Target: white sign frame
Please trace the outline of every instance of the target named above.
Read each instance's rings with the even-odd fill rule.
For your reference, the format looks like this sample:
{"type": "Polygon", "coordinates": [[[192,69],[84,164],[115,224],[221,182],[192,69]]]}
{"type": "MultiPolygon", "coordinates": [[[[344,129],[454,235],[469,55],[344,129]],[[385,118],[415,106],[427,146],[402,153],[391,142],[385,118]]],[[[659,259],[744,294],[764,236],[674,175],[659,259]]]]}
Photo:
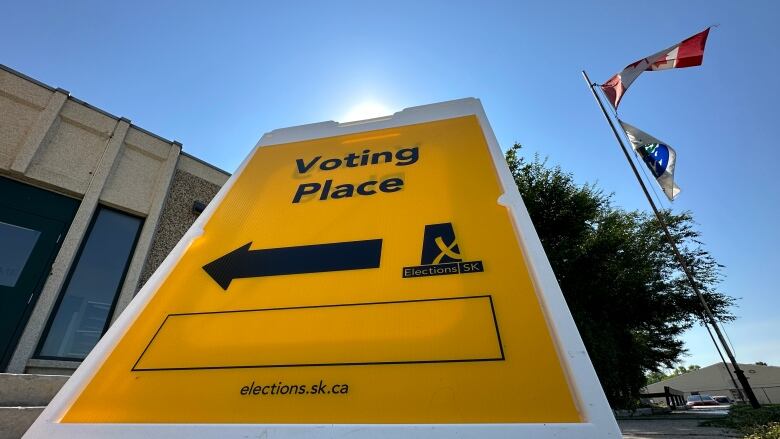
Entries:
{"type": "Polygon", "coordinates": [[[263,438],[337,438],[345,436],[352,438],[390,439],[427,438],[495,439],[511,437],[601,439],[622,437],[620,432],[540,241],[479,100],[473,97],[405,109],[390,116],[349,123],[325,122],[275,130],[265,134],[144,286],[26,433],[24,439],[47,438],[80,438],[167,439],[175,436],[199,439],[214,438],[223,439],[252,437],[263,438]],[[579,423],[459,424],[138,424],[95,424],[58,422],[145,307],[193,240],[202,234],[204,225],[222,202],[257,150],[261,147],[430,122],[472,115],[477,117],[484,134],[504,193],[497,201],[508,208],[519,244],[523,253],[553,340],[583,422],[579,423]]]}

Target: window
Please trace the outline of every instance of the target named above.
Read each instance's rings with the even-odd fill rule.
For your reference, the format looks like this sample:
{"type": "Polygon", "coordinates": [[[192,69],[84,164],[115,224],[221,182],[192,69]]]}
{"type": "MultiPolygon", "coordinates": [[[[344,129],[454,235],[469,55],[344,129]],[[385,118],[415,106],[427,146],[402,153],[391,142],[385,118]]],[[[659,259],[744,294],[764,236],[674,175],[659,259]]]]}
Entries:
{"type": "Polygon", "coordinates": [[[18,280],[27,262],[40,235],[40,231],[30,229],[2,222],[0,222],[0,242],[5,243],[0,250],[0,286],[11,287],[15,287],[18,280]]]}
{"type": "Polygon", "coordinates": [[[97,211],[47,326],[38,353],[39,358],[82,360],[95,345],[107,328],[110,316],[125,276],[142,223],[141,219],[101,206],[97,211]]]}

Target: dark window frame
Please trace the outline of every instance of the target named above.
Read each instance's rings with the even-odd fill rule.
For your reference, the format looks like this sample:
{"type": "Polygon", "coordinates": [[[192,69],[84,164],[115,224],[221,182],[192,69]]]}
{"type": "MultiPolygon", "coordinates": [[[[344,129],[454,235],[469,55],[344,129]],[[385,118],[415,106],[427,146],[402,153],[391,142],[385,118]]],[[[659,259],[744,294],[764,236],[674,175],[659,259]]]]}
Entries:
{"type": "Polygon", "coordinates": [[[44,360],[66,361],[83,362],[84,358],[65,357],[42,355],[41,352],[60,307],[68,287],[74,274],[91,233],[99,215],[102,210],[108,210],[138,219],[140,220],[139,226],[131,246],[132,250],[129,255],[109,309],[106,321],[102,330],[100,338],[104,336],[111,324],[112,320],[120,294],[125,282],[129,267],[135,254],[136,249],[146,218],[131,214],[121,210],[104,205],[98,204],[88,226],[78,250],[74,257],[68,274],[59,292],[57,300],[50,313],[40,337],[34,354],[32,358],[44,360]]]}

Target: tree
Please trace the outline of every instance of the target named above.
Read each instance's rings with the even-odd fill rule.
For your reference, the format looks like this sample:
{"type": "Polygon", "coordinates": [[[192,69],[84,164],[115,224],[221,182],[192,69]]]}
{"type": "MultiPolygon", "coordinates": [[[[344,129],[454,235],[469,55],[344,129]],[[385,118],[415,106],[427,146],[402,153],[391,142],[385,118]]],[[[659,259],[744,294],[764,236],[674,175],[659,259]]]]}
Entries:
{"type": "MultiPolygon", "coordinates": [[[[515,145],[506,154],[509,167],[533,222],[610,403],[615,407],[629,407],[636,401],[649,373],[672,368],[686,352],[679,335],[703,319],[701,305],[680,269],[654,216],[641,211],[626,211],[612,205],[611,197],[592,184],[578,185],[571,175],[535,156],[533,160],[527,160],[519,154],[521,146],[515,145]]],[[[677,244],[715,315],[724,322],[734,318],[728,310],[735,300],[715,290],[721,278],[721,267],[699,241],[700,235],[689,212],[675,214],[664,210],[663,215],[677,244]]]]}

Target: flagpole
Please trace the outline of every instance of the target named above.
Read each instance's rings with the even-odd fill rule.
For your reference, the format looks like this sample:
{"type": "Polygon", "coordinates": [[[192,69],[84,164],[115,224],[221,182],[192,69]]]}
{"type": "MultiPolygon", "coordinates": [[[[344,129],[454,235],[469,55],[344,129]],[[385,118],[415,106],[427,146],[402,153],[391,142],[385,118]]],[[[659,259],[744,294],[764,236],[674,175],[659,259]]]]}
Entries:
{"type": "Polygon", "coordinates": [[[760,405],[744,373],[740,368],[723,335],[716,320],[696,283],[693,275],[676,245],[666,223],[652,198],[623,141],[596,92],[586,72],[582,70],[582,75],[599,106],[623,152],[653,211],[669,243],[676,258],[687,278],[692,288],[701,302],[703,309],[716,333],[721,344],[732,364],[736,375],[745,392],[752,407],[759,409],[760,405]]]}

